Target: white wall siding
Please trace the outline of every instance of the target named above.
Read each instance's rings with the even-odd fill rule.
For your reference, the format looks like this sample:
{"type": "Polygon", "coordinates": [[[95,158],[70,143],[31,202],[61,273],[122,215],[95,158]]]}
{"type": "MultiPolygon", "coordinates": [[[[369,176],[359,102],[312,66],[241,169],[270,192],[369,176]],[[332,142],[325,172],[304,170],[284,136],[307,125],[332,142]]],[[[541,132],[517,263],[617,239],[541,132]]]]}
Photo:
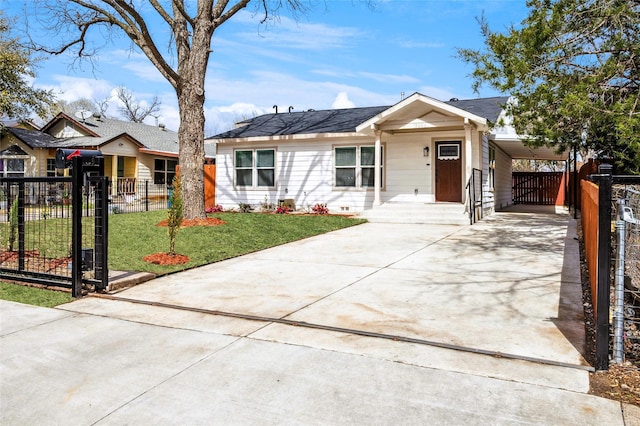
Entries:
{"type": "Polygon", "coordinates": [[[383,137],[382,141],[385,147],[385,162],[384,166],[385,178],[385,188],[381,195],[382,201],[423,202],[431,202],[435,200],[433,184],[433,171],[434,163],[431,159],[435,156],[432,140],[426,135],[411,134],[383,137]],[[430,158],[424,157],[422,149],[426,146],[430,147],[430,158]]]}
{"type": "Polygon", "coordinates": [[[512,204],[512,159],[501,150],[496,148],[496,160],[495,183],[495,192],[494,196],[495,202],[495,209],[498,210],[512,204]]]}
{"type": "Polygon", "coordinates": [[[495,212],[495,193],[494,188],[490,187],[489,182],[489,152],[490,144],[487,136],[483,135],[482,138],[482,168],[481,166],[483,180],[482,185],[483,196],[482,211],[483,216],[489,215],[495,212]]]}
{"type": "Polygon", "coordinates": [[[324,140],[316,142],[284,142],[277,146],[261,145],[260,148],[276,148],[276,188],[235,188],[234,181],[233,152],[238,149],[251,149],[255,147],[237,144],[218,144],[216,160],[216,203],[222,205],[225,209],[237,208],[239,203],[248,203],[258,208],[264,201],[275,204],[282,199],[293,199],[297,209],[309,208],[318,203],[326,204],[331,212],[360,211],[373,202],[373,190],[350,188],[333,188],[333,146],[356,146],[370,143],[362,140],[324,140]]]}

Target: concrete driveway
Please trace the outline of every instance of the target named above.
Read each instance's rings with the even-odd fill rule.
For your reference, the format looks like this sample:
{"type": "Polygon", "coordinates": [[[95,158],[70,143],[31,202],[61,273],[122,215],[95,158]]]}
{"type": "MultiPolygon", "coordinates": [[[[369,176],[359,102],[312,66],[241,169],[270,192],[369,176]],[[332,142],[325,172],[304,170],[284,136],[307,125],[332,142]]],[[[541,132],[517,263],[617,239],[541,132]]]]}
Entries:
{"type": "Polygon", "coordinates": [[[588,395],[588,368],[583,357],[584,332],[575,223],[566,215],[499,213],[473,226],[422,225],[369,223],[154,280],[106,298],[88,297],[52,310],[2,303],[2,423],[135,424],[394,424],[623,424],[621,408],[617,403],[588,395]]]}

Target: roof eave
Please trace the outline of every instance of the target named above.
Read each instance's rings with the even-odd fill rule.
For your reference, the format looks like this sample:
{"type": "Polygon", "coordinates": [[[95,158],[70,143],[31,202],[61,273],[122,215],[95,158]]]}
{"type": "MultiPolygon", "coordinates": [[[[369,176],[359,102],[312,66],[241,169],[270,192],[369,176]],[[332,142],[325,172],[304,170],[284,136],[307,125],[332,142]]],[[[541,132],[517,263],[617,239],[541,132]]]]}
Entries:
{"type": "Polygon", "coordinates": [[[331,139],[346,138],[365,137],[369,135],[357,132],[336,132],[334,133],[319,133],[284,135],[262,136],[239,138],[215,138],[207,139],[207,142],[214,143],[233,143],[274,142],[313,139],[315,140],[320,139],[331,139]]]}

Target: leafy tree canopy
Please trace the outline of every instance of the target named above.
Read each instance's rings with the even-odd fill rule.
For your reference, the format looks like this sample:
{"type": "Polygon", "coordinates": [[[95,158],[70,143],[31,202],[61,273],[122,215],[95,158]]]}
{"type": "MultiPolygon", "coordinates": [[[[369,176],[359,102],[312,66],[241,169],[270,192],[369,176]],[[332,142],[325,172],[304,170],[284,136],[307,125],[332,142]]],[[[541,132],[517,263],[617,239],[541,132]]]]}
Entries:
{"type": "Polygon", "coordinates": [[[10,21],[4,18],[0,10],[0,116],[6,116],[10,118],[19,118],[26,119],[33,113],[43,116],[47,114],[49,106],[53,100],[53,94],[49,91],[34,88],[28,80],[35,77],[33,69],[35,62],[30,56],[29,51],[23,48],[16,38],[11,38],[9,32],[10,21]]]}
{"type": "Polygon", "coordinates": [[[472,74],[476,91],[484,84],[512,95],[515,100],[507,108],[517,132],[527,136],[527,143],[533,146],[548,145],[560,148],[579,147],[597,152],[599,158],[610,158],[620,172],[640,173],[640,0],[528,0],[529,15],[518,29],[513,26],[504,33],[492,31],[483,16],[479,21],[485,44],[484,50],[458,49],[459,57],[476,67],[472,74]]]}

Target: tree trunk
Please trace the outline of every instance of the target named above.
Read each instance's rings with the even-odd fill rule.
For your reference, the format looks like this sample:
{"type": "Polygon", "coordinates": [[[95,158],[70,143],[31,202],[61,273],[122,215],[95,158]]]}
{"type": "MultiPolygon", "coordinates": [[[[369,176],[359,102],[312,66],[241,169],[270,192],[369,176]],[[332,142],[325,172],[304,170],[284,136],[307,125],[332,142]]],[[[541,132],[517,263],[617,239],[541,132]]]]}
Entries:
{"type": "Polygon", "coordinates": [[[190,71],[183,75],[182,95],[178,97],[180,120],[180,125],[178,130],[180,175],[182,184],[182,194],[184,210],[183,214],[185,219],[194,219],[206,217],[204,202],[204,129],[205,120],[203,107],[204,103],[203,92],[197,93],[197,84],[193,84],[194,80],[198,80],[198,76],[189,76],[194,73],[190,71]]]}
{"type": "Polygon", "coordinates": [[[205,96],[204,91],[205,78],[209,56],[211,38],[214,30],[213,23],[206,19],[206,14],[200,12],[193,25],[193,34],[189,45],[190,34],[187,30],[185,19],[177,18],[175,24],[175,33],[178,57],[178,73],[179,79],[175,85],[179,108],[180,124],[178,132],[179,146],[179,160],[183,202],[183,214],[185,219],[197,219],[206,217],[204,202],[204,128],[205,124],[204,109],[205,96]]]}

